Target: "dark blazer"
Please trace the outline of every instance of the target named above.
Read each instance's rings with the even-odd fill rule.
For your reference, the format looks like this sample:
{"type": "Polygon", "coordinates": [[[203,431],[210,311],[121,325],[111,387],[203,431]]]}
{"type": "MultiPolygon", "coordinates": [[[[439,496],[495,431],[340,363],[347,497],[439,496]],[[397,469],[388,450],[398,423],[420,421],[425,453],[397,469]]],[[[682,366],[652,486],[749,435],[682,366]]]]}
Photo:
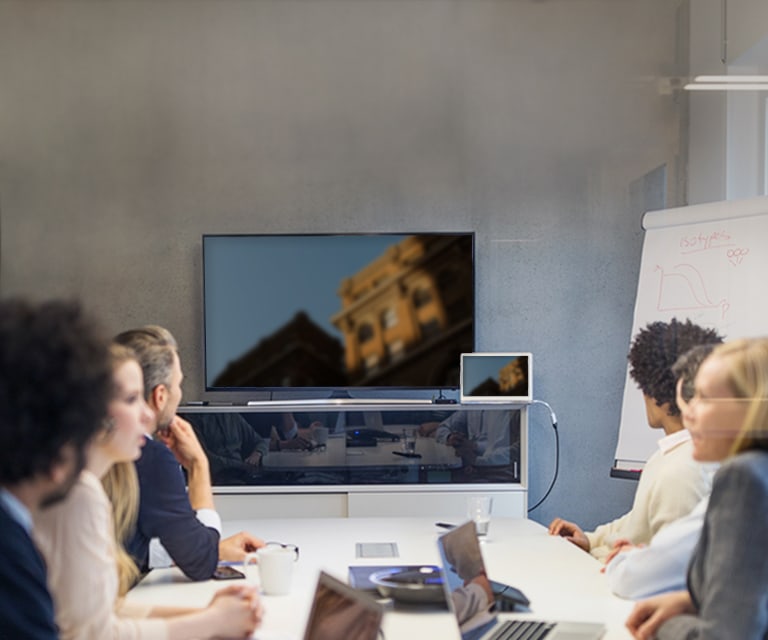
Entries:
{"type": "Polygon", "coordinates": [[[0,504],[0,578],[0,640],[36,639],[44,640],[58,638],[58,632],[54,619],[54,608],[51,596],[47,588],[45,563],[27,532],[0,504]]]}
{"type": "Polygon", "coordinates": [[[205,526],[197,519],[188,499],[184,478],[179,464],[167,446],[160,441],[147,438],[141,457],[135,463],[139,479],[140,501],[136,530],[126,546],[127,551],[132,555],[143,573],[149,569],[149,543],[152,538],[158,538],[178,567],[192,580],[206,580],[211,578],[218,562],[219,533],[214,529],[205,526]]]}
{"type": "Polygon", "coordinates": [[[704,639],[762,640],[768,638],[768,564],[765,547],[768,540],[768,451],[750,451],[739,454],[725,464],[716,474],[701,536],[689,567],[688,588],[699,615],[685,615],[672,618],[661,627],[657,635],[659,640],[704,639]]]}

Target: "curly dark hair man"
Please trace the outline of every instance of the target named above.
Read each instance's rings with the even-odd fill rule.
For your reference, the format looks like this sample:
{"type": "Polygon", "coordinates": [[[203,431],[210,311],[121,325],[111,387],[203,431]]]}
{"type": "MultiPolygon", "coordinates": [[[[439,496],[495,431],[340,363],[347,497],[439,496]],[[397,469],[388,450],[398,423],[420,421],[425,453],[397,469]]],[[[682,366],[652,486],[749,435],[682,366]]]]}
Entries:
{"type": "Polygon", "coordinates": [[[688,320],[682,322],[674,318],[669,322],[654,321],[638,331],[632,342],[628,356],[631,376],[645,396],[652,399],[660,407],[667,405],[667,412],[672,416],[681,415],[675,402],[677,378],[673,372],[672,367],[678,358],[697,345],[722,343],[723,339],[715,330],[701,327],[688,320]]]}
{"type": "Polygon", "coordinates": [[[585,532],[577,524],[557,517],[550,523],[549,532],[567,539],[600,560],[610,559],[615,551],[628,542],[635,545],[647,544],[658,531],[669,523],[689,513],[711,488],[711,478],[704,468],[693,460],[691,437],[684,427],[676,401],[677,380],[672,368],[679,357],[697,345],[723,342],[715,330],[702,328],[688,320],[682,322],[674,318],[669,322],[652,322],[637,332],[629,351],[630,375],[639,386],[644,398],[647,422],[650,428],[663,431],[664,435],[658,442],[657,449],[646,462],[637,487],[632,509],[620,517],[599,526],[591,532],[585,532]]]}
{"type": "Polygon", "coordinates": [[[58,638],[52,600],[47,589],[45,566],[31,538],[33,512],[66,496],[83,467],[85,446],[103,423],[110,391],[111,377],[107,356],[107,341],[76,303],[57,301],[33,304],[17,299],[0,301],[0,529],[4,533],[0,537],[0,626],[4,637],[58,638]]]}

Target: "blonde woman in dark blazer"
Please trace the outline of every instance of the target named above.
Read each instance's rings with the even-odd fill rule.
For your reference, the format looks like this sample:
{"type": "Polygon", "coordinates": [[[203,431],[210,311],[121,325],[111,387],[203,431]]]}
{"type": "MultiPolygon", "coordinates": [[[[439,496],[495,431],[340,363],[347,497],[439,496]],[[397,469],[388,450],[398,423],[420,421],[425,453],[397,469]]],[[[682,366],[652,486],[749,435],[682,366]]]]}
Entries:
{"type": "Polygon", "coordinates": [[[701,536],[688,570],[688,589],[642,601],[636,605],[626,624],[636,639],[678,640],[706,640],[713,639],[763,640],[768,638],[768,563],[765,557],[765,544],[768,539],[768,338],[732,341],[715,349],[702,365],[696,377],[694,398],[688,406],[686,420],[692,435],[695,459],[708,462],[732,454],[716,475],[701,536]]]}

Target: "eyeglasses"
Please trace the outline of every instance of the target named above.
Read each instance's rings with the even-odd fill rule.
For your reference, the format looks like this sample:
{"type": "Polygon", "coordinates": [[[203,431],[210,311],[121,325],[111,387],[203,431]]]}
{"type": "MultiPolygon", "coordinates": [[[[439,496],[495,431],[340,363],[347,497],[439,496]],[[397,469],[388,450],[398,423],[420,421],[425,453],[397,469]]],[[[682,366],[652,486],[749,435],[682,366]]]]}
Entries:
{"type": "Polygon", "coordinates": [[[280,542],[274,541],[269,541],[265,543],[265,548],[270,548],[274,549],[279,548],[295,552],[295,560],[299,560],[299,546],[292,544],[285,544],[280,542]]]}
{"type": "Polygon", "coordinates": [[[768,398],[764,397],[703,397],[696,392],[690,399],[686,401],[689,405],[699,402],[703,403],[718,402],[757,402],[768,401],[768,398]]]}

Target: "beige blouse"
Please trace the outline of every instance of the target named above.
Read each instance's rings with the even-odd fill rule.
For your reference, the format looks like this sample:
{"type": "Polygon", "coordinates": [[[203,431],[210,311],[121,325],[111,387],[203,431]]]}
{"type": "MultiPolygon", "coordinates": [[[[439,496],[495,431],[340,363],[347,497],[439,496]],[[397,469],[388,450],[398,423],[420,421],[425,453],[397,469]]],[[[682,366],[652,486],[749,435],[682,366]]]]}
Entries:
{"type": "Polygon", "coordinates": [[[62,640],[168,640],[168,625],[163,619],[148,619],[149,608],[118,603],[118,580],[110,503],[98,478],[85,469],[65,500],[57,505],[40,511],[35,518],[34,536],[47,564],[49,588],[54,600],[56,620],[62,640]]]}

